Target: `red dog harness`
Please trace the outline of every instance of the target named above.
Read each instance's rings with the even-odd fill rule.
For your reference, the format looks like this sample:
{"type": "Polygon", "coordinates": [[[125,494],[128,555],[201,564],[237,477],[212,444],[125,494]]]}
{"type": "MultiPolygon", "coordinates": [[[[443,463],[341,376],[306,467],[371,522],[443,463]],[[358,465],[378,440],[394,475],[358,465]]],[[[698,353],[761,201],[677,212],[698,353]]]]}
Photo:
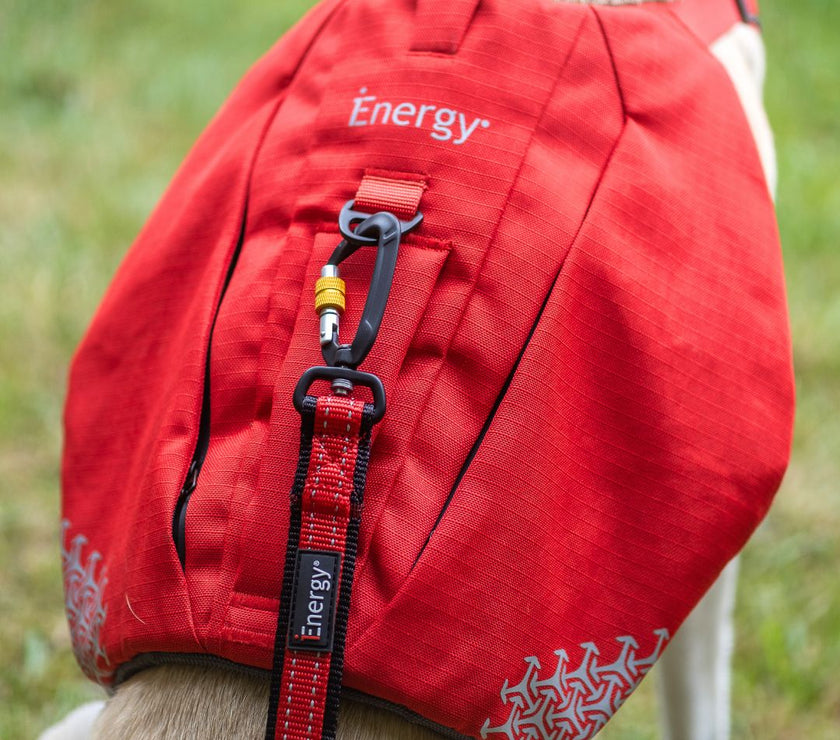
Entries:
{"type": "Polygon", "coordinates": [[[617,7],[531,0],[327,0],[316,8],[248,73],[195,146],[125,259],[73,361],[66,411],[63,554],[68,613],[76,656],[89,677],[113,687],[149,665],[184,662],[263,670],[272,677],[269,738],[332,738],[341,695],[369,700],[454,737],[588,738],[598,731],[643,678],[683,619],[763,518],[787,466],[794,394],[784,289],[774,212],[753,140],[733,86],[707,45],[756,11],[732,0],[680,0],[617,7]]]}

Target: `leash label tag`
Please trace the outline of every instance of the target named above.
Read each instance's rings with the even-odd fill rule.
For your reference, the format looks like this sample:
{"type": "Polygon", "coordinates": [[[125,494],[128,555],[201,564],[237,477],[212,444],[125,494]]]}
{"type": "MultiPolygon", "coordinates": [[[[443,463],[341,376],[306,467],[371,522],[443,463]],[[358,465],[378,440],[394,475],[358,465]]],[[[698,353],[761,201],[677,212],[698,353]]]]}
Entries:
{"type": "Polygon", "coordinates": [[[340,553],[308,550],[299,550],[295,570],[288,640],[289,649],[328,652],[332,651],[335,620],[336,597],[341,557],[340,553]]]}

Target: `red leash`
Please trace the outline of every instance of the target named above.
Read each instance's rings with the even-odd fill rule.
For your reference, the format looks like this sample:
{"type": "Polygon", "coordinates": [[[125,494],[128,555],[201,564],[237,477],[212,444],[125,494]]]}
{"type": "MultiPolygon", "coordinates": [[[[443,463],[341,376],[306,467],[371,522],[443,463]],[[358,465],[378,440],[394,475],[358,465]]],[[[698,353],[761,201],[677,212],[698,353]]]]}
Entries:
{"type": "Polygon", "coordinates": [[[292,519],[276,643],[266,738],[298,739],[334,738],[340,694],[344,646],[372,424],[373,407],[358,400],[331,395],[319,398],[307,397],[302,412],[301,457],[292,502],[292,519]]]}

